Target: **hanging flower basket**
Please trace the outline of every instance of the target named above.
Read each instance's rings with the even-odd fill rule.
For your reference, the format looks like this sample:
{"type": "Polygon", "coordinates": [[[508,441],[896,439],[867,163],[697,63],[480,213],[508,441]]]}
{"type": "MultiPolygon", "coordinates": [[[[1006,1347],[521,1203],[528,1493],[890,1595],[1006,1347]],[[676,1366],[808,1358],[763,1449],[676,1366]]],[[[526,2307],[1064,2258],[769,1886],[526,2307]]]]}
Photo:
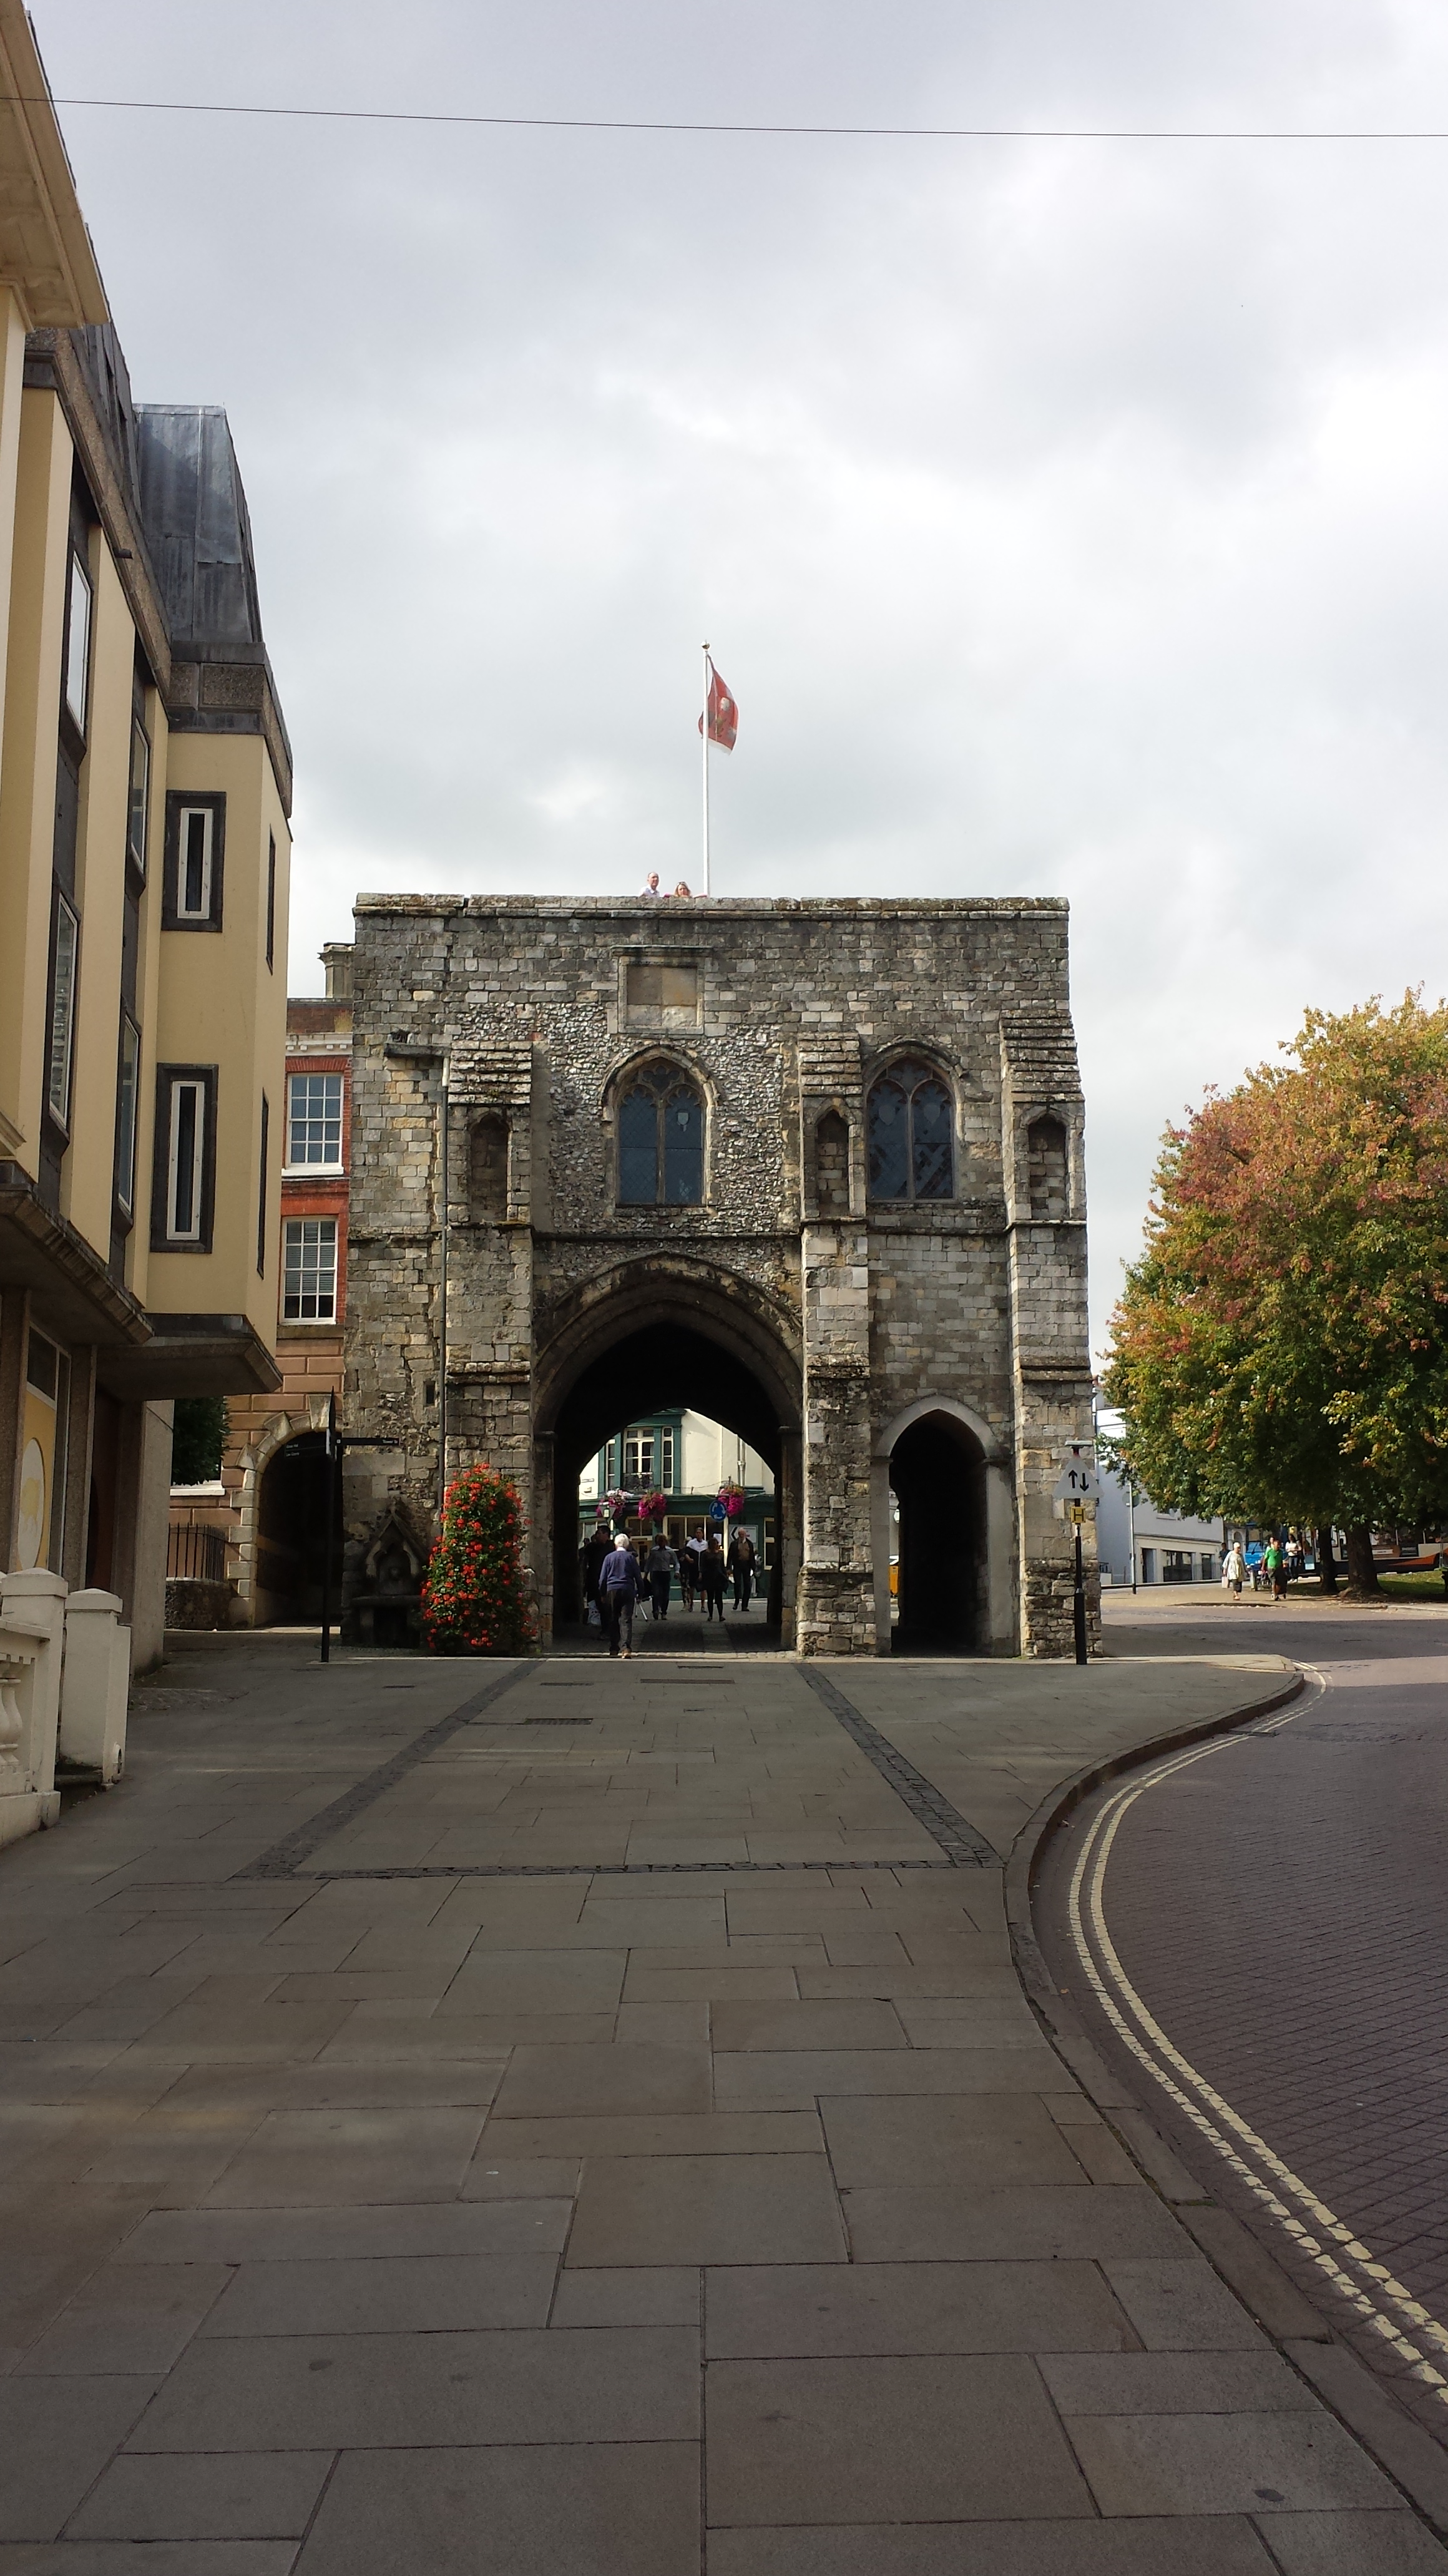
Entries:
{"type": "Polygon", "coordinates": [[[616,1526],[624,1522],[635,1509],[634,1499],[621,1489],[613,1489],[604,1497],[606,1512],[616,1526]]]}
{"type": "Polygon", "coordinates": [[[727,1479],[719,1489],[718,1500],[728,1518],[738,1517],[744,1509],[745,1497],[743,1488],[735,1482],[727,1479]]]}
{"type": "Polygon", "coordinates": [[[667,1498],[661,1490],[655,1489],[641,1498],[638,1508],[641,1519],[648,1521],[662,1522],[665,1517],[667,1509],[667,1498]]]}

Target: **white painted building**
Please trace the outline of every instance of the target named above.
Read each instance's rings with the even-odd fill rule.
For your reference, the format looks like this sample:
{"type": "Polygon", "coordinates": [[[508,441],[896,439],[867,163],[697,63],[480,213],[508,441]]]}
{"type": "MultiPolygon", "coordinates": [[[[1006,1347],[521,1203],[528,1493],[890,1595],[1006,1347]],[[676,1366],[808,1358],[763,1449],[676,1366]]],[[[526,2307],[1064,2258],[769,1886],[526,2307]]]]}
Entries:
{"type": "Polygon", "coordinates": [[[1189,1517],[1157,1506],[1103,1466],[1096,1524],[1097,1549],[1103,1585],[1152,1587],[1166,1583],[1214,1583],[1220,1581],[1223,1534],[1222,1523],[1189,1517]]]}

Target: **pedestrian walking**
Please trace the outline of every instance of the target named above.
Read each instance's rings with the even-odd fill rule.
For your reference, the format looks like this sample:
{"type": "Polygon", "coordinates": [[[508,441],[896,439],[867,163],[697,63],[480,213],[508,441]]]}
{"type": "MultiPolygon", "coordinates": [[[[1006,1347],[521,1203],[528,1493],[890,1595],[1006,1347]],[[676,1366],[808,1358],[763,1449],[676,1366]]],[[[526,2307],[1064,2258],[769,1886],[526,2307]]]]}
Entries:
{"type": "Polygon", "coordinates": [[[703,1592],[702,1561],[706,1552],[706,1540],[701,1532],[696,1531],[687,1541],[681,1556],[681,1581],[688,1581],[688,1607],[692,1609],[696,1594],[702,1602],[703,1592]]]}
{"type": "Polygon", "coordinates": [[[1263,1554],[1263,1571],[1270,1583],[1275,1601],[1285,1600],[1287,1596],[1287,1585],[1283,1549],[1275,1538],[1268,1542],[1263,1554]]]}
{"type": "Polygon", "coordinates": [[[706,1621],[717,1617],[722,1623],[726,1573],[725,1559],[717,1539],[711,1536],[699,1560],[699,1580],[704,1599],[706,1621]]]}
{"type": "Polygon", "coordinates": [[[655,1539],[644,1562],[644,1570],[648,1581],[654,1619],[661,1620],[667,1617],[672,1579],[679,1561],[661,1533],[655,1539]]]}
{"type": "Polygon", "coordinates": [[[1223,1562],[1222,1577],[1223,1587],[1240,1600],[1246,1572],[1246,1564],[1240,1545],[1234,1540],[1226,1552],[1223,1562]]]}
{"type": "Polygon", "coordinates": [[[658,872],[650,872],[639,894],[644,898],[656,898],[661,899],[661,891],[658,872]]]}
{"type": "Polygon", "coordinates": [[[747,1531],[736,1532],[730,1546],[726,1562],[727,1571],[733,1576],[735,1609],[747,1613],[756,1576],[756,1554],[753,1543],[747,1531]]]}
{"type": "Polygon", "coordinates": [[[603,1563],[600,1581],[600,1604],[604,1610],[608,1629],[610,1658],[631,1659],[634,1608],[640,1592],[640,1569],[627,1533],[617,1533],[613,1549],[603,1563]]]}
{"type": "Polygon", "coordinates": [[[591,1624],[590,1611],[599,1619],[603,1618],[599,1598],[600,1580],[604,1562],[613,1549],[613,1540],[607,1530],[601,1528],[594,1531],[579,1550],[581,1592],[585,1620],[591,1624]]]}

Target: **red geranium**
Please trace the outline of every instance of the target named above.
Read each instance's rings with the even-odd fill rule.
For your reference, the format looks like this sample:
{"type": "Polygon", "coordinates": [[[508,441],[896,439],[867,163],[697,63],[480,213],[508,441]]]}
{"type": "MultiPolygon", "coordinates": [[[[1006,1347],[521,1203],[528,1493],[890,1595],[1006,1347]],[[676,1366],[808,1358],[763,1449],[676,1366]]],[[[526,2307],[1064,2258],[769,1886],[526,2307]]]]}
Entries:
{"type": "Polygon", "coordinates": [[[481,1463],[460,1473],[446,1493],[440,1534],[433,1547],[421,1594],[425,1642],[431,1652],[513,1655],[529,1652],[534,1642],[534,1626],[524,1592],[521,1563],[522,1518],[518,1491],[491,1466],[481,1463]]]}

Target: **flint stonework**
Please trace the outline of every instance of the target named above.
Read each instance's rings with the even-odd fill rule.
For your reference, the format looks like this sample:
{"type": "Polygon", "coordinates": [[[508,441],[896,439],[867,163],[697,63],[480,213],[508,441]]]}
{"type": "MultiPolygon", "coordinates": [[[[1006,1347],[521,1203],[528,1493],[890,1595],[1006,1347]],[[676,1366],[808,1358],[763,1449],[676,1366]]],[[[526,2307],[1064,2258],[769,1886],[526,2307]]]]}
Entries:
{"type": "Polygon", "coordinates": [[[393,1509],[427,1541],[437,1485],[439,1217],[438,1069],[391,1047],[448,1050],[450,1070],[447,1411],[449,1472],[484,1457],[515,1480],[523,1498],[540,1637],[576,1615],[577,1474],[603,1437],[651,1406],[682,1401],[726,1421],[769,1459],[777,1477],[771,1603],[785,1643],[810,1656],[889,1652],[892,1453],[898,1490],[923,1439],[959,1462],[959,1483],[932,1486],[968,1598],[960,1640],[975,1652],[1059,1657],[1072,1651],[1069,1535],[1050,1499],[1066,1443],[1091,1437],[1081,1093],[1068,1003],[1067,905],[1054,900],[688,902],[368,896],[357,904],[346,1430],[400,1446],[348,1453],[347,1514],[353,1548],[393,1509]],[[903,1056],[936,1069],[954,1102],[954,1196],[884,1202],[869,1195],[867,1099],[874,1080],[903,1056]],[[699,1204],[620,1204],[618,1106],[640,1066],[661,1061],[685,1071],[705,1103],[704,1185],[699,1204]]]}

